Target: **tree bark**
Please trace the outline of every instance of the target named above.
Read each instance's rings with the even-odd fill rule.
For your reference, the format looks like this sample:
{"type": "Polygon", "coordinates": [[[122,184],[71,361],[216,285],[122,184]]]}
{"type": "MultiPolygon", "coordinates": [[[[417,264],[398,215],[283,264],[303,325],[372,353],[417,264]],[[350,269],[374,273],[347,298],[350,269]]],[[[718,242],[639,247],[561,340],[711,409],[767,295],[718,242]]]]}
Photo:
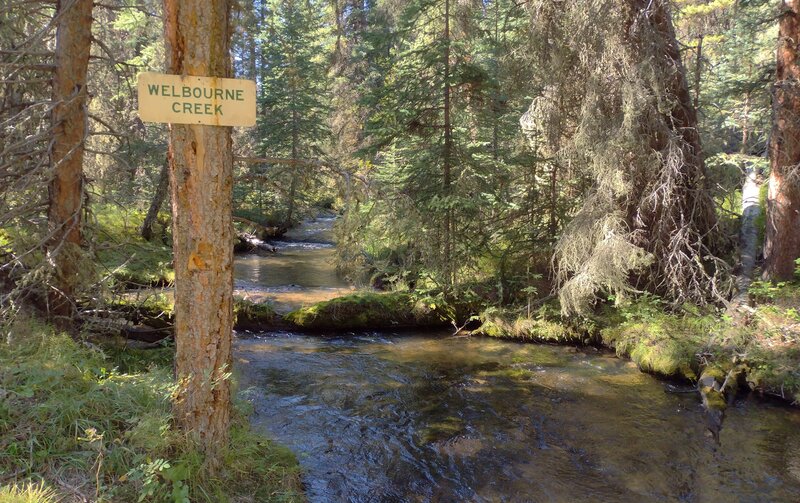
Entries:
{"type": "Polygon", "coordinates": [[[704,37],[700,34],[698,41],[696,52],[696,57],[694,73],[694,106],[695,110],[699,110],[699,102],[701,90],[702,62],[702,50],[704,37]]]}
{"type": "Polygon", "coordinates": [[[764,271],[765,278],[775,280],[789,280],[793,278],[796,266],[795,262],[800,256],[800,122],[798,118],[800,113],[800,63],[798,59],[798,41],[800,37],[800,0],[782,0],[783,11],[779,23],[779,44],[777,52],[777,68],[773,102],[773,125],[771,137],[771,167],[767,205],[767,216],[764,253],[765,258],[764,271]]]}
{"type": "MultiPolygon", "coordinates": [[[[443,171],[443,190],[445,198],[449,198],[452,188],[452,134],[451,111],[450,60],[450,0],[445,0],[444,11],[444,77],[443,96],[444,134],[443,171]]],[[[453,263],[453,212],[448,204],[445,214],[443,242],[444,254],[443,259],[446,276],[446,285],[451,286],[455,284],[455,269],[453,263]]]]}
{"type": "Polygon", "coordinates": [[[65,6],[61,0],[57,2],[56,15],[60,16],[57,28],[56,49],[56,67],[53,82],[53,98],[54,106],[52,114],[53,138],[50,159],[53,175],[49,185],[49,199],[48,218],[50,233],[48,252],[49,261],[55,266],[55,292],[49,296],[51,312],[61,324],[68,325],[74,313],[74,296],[79,274],[79,248],[81,244],[81,213],[83,198],[83,179],[82,166],[88,118],[87,109],[87,74],[91,42],[92,0],[75,0],[65,6]]]}
{"type": "Polygon", "coordinates": [[[166,156],[159,175],[155,192],[147,213],[140,228],[140,234],[144,239],[148,241],[152,239],[152,229],[153,225],[157,219],[160,210],[169,188],[169,156],[166,156]]]}
{"type": "MultiPolygon", "coordinates": [[[[287,213],[284,224],[284,227],[288,229],[293,226],[293,222],[295,206],[295,202],[298,180],[299,176],[296,169],[292,170],[288,203],[287,213]]],[[[298,161],[299,133],[299,116],[295,105],[293,102],[292,121],[292,161],[296,162],[298,161]]]]}
{"type": "MultiPolygon", "coordinates": [[[[176,281],[175,298],[176,373],[180,385],[174,405],[176,425],[191,437],[206,457],[206,466],[213,473],[220,469],[222,451],[227,447],[230,418],[230,384],[228,379],[231,365],[233,262],[232,244],[232,176],[231,129],[227,127],[173,124],[170,128],[170,184],[172,201],[173,243],[176,281]]],[[[230,0],[164,0],[165,36],[169,71],[173,74],[225,77],[230,76],[230,0]]]]}

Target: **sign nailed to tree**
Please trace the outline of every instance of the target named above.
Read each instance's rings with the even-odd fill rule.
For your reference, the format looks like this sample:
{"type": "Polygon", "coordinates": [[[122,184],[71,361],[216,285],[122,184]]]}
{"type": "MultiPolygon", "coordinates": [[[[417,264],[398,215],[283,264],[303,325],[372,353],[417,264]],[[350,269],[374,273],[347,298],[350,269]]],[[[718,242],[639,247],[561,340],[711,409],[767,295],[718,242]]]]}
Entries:
{"type": "Polygon", "coordinates": [[[254,126],[256,121],[256,90],[255,81],[212,77],[186,76],[152,73],[140,73],[138,79],[138,92],[139,114],[142,121],[147,122],[214,125],[219,126],[254,126]]]}

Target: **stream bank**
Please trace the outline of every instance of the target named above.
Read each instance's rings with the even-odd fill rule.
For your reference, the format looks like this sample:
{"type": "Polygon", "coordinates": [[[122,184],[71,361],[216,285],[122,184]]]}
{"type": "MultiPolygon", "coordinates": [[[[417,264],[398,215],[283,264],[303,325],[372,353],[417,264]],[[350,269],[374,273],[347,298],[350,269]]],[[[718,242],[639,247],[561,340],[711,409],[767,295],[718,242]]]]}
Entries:
{"type": "MultiPolygon", "coordinates": [[[[642,299],[622,308],[604,307],[590,317],[565,320],[560,317],[557,301],[546,302],[530,313],[514,311],[510,308],[484,311],[461,333],[524,341],[586,346],[604,346],[633,361],[645,372],[695,383],[705,374],[712,379],[711,388],[724,388],[723,394],[746,388],[793,403],[800,397],[800,319],[796,313],[800,302],[800,288],[789,285],[778,287],[757,283],[753,291],[754,308],[743,307],[725,315],[688,308],[685,312],[668,313],[652,299],[642,299]]],[[[367,330],[435,330],[444,327],[460,327],[480,310],[474,307],[411,292],[383,292],[355,288],[337,274],[333,264],[335,250],[332,233],[333,216],[325,216],[307,222],[270,243],[276,253],[238,255],[235,263],[236,329],[244,334],[279,330],[295,332],[329,334],[367,330]]],[[[166,330],[171,323],[171,290],[138,290],[117,305],[139,324],[166,330]]],[[[135,338],[141,334],[127,333],[135,338]]]]}
{"type": "MultiPolygon", "coordinates": [[[[714,317],[665,315],[646,305],[571,323],[561,320],[555,306],[547,305],[527,318],[506,310],[483,313],[481,329],[453,336],[454,328],[440,329],[454,310],[440,301],[405,293],[385,293],[356,290],[336,275],[332,262],[334,247],[325,235],[331,222],[315,222],[278,243],[274,254],[237,256],[236,269],[238,331],[234,358],[244,395],[255,407],[254,427],[292,449],[305,469],[305,484],[310,501],[531,501],[538,494],[542,501],[735,501],[796,501],[800,499],[800,462],[797,458],[800,418],[797,411],[758,399],[754,394],[727,393],[725,428],[712,431],[694,385],[673,387],[638,370],[678,375],[669,369],[692,370],[697,380],[700,361],[719,361],[731,354],[705,351],[711,328],[721,324],[714,317]],[[394,324],[418,306],[434,324],[394,324]],[[369,330],[369,319],[388,320],[380,330],[369,330]],[[628,361],[594,347],[608,344],[628,361]],[[536,341],[561,345],[524,344],[536,341]]],[[[720,336],[717,340],[734,348],[738,339],[720,336]]],[[[166,295],[159,309],[170,309],[166,295]]],[[[749,375],[764,371],[754,366],[749,375]]]]}

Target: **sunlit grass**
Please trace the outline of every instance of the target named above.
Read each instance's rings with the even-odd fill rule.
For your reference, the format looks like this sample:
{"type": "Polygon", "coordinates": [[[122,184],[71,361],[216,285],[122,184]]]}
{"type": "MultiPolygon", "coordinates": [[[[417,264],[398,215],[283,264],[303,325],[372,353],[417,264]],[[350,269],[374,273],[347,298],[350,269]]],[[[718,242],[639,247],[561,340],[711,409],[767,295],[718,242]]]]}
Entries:
{"type": "Polygon", "coordinates": [[[81,497],[94,501],[177,501],[176,497],[184,494],[192,501],[230,501],[241,495],[262,495],[258,501],[299,499],[298,467],[291,453],[249,430],[246,408],[237,406],[231,436],[231,449],[225,456],[225,469],[215,478],[204,473],[202,458],[184,436],[173,428],[171,399],[175,386],[171,365],[164,365],[164,350],[137,353],[137,363],[126,361],[126,373],[117,369],[117,363],[126,359],[86,345],[28,318],[4,329],[6,337],[0,344],[0,477],[9,480],[8,498],[15,494],[37,494],[27,480],[43,480],[57,498],[78,491],[81,497]]]}

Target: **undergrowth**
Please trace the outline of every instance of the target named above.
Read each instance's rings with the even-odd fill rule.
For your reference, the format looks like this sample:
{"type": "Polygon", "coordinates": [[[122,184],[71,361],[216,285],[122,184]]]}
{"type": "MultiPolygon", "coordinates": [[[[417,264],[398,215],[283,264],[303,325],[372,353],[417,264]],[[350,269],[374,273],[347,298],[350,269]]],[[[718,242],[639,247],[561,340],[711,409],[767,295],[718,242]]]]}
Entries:
{"type": "Polygon", "coordinates": [[[174,280],[174,272],[172,268],[172,254],[171,245],[157,240],[149,241],[143,239],[139,234],[139,229],[144,219],[145,213],[140,210],[128,210],[115,205],[95,205],[92,209],[94,221],[87,230],[94,235],[90,241],[94,243],[96,255],[102,274],[115,282],[128,287],[159,286],[171,284],[174,280]]]}
{"type": "Polygon", "coordinates": [[[439,326],[446,324],[452,315],[452,309],[443,299],[429,296],[422,297],[406,292],[377,293],[363,292],[336,298],[296,310],[285,315],[284,319],[295,326],[303,329],[320,330],[347,330],[439,326]]]}
{"type": "Polygon", "coordinates": [[[0,344],[0,480],[5,486],[0,495],[0,502],[77,500],[126,502],[245,501],[293,501],[301,499],[296,461],[289,451],[273,444],[249,429],[246,404],[236,404],[231,435],[231,447],[225,455],[224,470],[218,477],[211,477],[203,472],[202,458],[182,435],[172,428],[171,399],[175,386],[171,367],[165,364],[165,352],[141,353],[138,357],[110,355],[31,320],[24,320],[4,329],[4,339],[0,344]]]}

